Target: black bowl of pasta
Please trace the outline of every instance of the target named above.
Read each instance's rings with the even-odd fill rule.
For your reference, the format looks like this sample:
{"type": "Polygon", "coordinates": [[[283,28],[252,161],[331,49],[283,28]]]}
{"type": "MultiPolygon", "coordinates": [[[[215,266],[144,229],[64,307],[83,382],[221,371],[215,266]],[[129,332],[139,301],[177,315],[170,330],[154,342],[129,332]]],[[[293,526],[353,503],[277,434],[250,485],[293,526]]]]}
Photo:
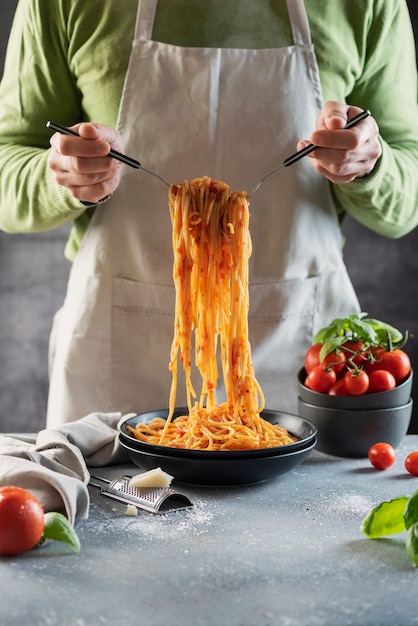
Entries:
{"type": "MultiPolygon", "coordinates": [[[[317,428],[307,420],[291,414],[265,410],[260,416],[272,424],[277,424],[287,430],[296,439],[290,443],[274,447],[243,450],[224,450],[220,451],[204,450],[195,450],[152,444],[136,439],[130,429],[141,423],[149,423],[156,417],[167,419],[168,410],[159,410],[129,417],[119,425],[119,442],[133,463],[142,469],[147,470],[158,467],[173,476],[176,482],[198,485],[213,486],[226,486],[250,484],[272,479],[289,471],[304,461],[315,447],[317,428]]],[[[177,408],[173,416],[173,420],[188,411],[184,408],[177,408]]]]}

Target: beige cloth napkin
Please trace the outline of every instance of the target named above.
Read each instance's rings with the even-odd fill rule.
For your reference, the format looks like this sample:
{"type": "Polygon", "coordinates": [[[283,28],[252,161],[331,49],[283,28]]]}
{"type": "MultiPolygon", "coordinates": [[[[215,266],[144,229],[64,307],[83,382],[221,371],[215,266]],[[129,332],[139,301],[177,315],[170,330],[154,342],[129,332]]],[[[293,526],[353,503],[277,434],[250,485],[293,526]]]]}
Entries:
{"type": "Polygon", "coordinates": [[[56,511],[64,513],[72,524],[76,521],[87,518],[89,511],[89,495],[87,487],[89,479],[88,466],[101,466],[127,462],[127,458],[118,444],[118,422],[126,417],[118,413],[92,413],[77,421],[66,424],[57,429],[44,429],[35,436],[15,435],[0,435],[0,485],[15,485],[31,491],[39,500],[46,511],[56,511]]]}

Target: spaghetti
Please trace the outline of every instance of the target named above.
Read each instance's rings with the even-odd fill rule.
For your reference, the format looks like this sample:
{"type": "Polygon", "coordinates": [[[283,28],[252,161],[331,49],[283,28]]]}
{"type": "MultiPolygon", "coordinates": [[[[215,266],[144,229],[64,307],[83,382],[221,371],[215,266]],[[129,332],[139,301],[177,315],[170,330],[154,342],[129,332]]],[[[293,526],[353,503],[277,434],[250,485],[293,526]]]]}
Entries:
{"type": "Polygon", "coordinates": [[[173,249],[174,257],[173,276],[176,295],[174,333],[169,367],[172,373],[172,383],[169,401],[169,414],[167,420],[156,418],[149,424],[138,424],[130,430],[136,438],[149,443],[189,449],[210,450],[237,450],[273,447],[291,443],[296,440],[286,430],[263,419],[260,414],[264,407],[264,395],[254,375],[248,332],[248,316],[249,304],[248,277],[251,245],[247,194],[243,192],[231,192],[229,186],[222,182],[205,177],[170,186],[169,205],[173,229],[173,249]],[[173,420],[176,398],[179,361],[185,374],[188,414],[173,420]],[[217,405],[215,394],[221,375],[225,386],[226,402],[217,405]],[[199,398],[192,382],[192,363],[198,369],[202,382],[199,398]],[[221,374],[218,366],[218,355],[220,360],[221,374]]]}

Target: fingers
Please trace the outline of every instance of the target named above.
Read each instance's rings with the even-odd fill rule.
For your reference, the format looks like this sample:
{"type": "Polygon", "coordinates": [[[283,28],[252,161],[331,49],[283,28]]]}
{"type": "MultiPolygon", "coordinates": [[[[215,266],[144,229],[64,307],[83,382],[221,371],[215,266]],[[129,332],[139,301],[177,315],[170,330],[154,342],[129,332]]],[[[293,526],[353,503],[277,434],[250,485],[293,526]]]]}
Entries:
{"type": "MultiPolygon", "coordinates": [[[[363,110],[359,108],[334,102],[327,102],[319,113],[315,131],[311,134],[310,142],[320,148],[309,155],[313,167],[332,182],[337,184],[349,182],[372,171],[381,153],[381,147],[378,137],[379,130],[376,122],[373,117],[369,116],[351,129],[343,129],[348,121],[363,110]]],[[[298,145],[298,149],[302,149],[310,141],[301,141],[298,145]]]]}
{"type": "Polygon", "coordinates": [[[119,184],[121,163],[107,156],[111,148],[121,151],[125,150],[118,132],[109,127],[96,124],[84,123],[72,127],[81,136],[64,135],[56,132],[50,139],[51,149],[47,163],[53,172],[57,183],[67,188],[74,198],[94,203],[114,192],[119,184]]]}

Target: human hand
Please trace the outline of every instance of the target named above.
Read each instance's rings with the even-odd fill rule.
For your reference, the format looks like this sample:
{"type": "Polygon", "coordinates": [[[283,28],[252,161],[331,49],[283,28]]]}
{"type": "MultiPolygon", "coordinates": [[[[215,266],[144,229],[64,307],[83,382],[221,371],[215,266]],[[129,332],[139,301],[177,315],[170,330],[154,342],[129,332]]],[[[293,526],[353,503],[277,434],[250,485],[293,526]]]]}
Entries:
{"type": "Polygon", "coordinates": [[[111,148],[124,153],[124,145],[118,132],[112,128],[101,124],[81,123],[70,128],[77,131],[80,137],[55,133],[50,140],[51,148],[47,163],[53,172],[57,183],[67,188],[74,198],[86,202],[96,203],[103,198],[114,192],[119,184],[121,162],[107,156],[111,148]]]}
{"type": "Polygon", "coordinates": [[[319,113],[316,122],[316,128],[309,140],[303,140],[298,143],[297,149],[299,150],[311,143],[321,148],[308,155],[314,168],[332,182],[337,184],[350,182],[356,178],[369,174],[373,169],[382,152],[378,136],[379,129],[375,120],[370,116],[352,128],[343,130],[348,121],[363,110],[362,109],[332,101],[328,101],[319,113]]]}

